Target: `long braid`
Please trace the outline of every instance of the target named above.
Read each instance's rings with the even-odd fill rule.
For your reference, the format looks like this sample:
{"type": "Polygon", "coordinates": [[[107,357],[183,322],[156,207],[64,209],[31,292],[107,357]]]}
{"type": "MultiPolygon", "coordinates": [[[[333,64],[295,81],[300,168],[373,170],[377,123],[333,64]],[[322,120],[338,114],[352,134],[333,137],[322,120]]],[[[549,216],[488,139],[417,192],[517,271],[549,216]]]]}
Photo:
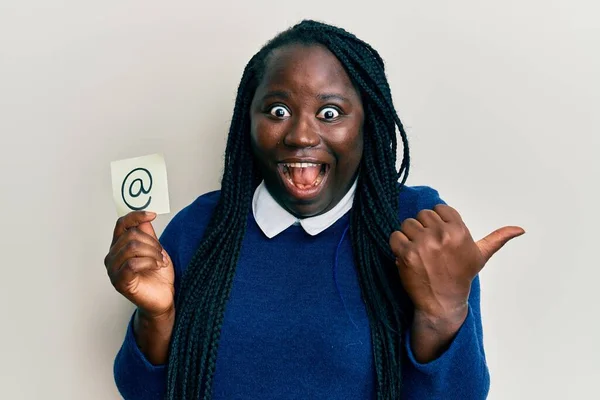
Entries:
{"type": "Polygon", "coordinates": [[[225,163],[221,185],[221,194],[204,236],[181,281],[176,300],[177,315],[170,348],[167,399],[210,399],[220,336],[226,304],[230,294],[254,191],[261,178],[251,152],[249,110],[253,95],[263,76],[268,58],[274,49],[291,44],[324,45],[337,57],[360,92],[365,112],[363,153],[358,184],[351,215],[350,236],[362,294],[369,317],[376,374],[377,399],[398,399],[401,388],[402,333],[410,310],[389,250],[388,239],[393,230],[398,229],[398,194],[408,175],[409,167],[408,142],[402,125],[394,107],[381,56],[370,46],[345,30],[313,21],[304,21],[277,36],[261,49],[246,66],[239,86],[225,152],[225,163]],[[399,171],[396,171],[397,130],[402,140],[403,156],[399,171]]]}

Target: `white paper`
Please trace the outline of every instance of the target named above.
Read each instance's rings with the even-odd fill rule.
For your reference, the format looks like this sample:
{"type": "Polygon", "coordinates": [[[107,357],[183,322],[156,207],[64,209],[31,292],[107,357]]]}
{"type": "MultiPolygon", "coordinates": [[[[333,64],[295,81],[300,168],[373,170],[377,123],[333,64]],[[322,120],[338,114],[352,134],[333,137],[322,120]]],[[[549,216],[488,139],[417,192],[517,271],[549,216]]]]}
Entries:
{"type": "Polygon", "coordinates": [[[111,170],[114,202],[119,216],[122,216],[132,211],[143,210],[163,214],[170,213],[166,165],[163,156],[158,154],[144,156],[111,162],[111,170]]]}

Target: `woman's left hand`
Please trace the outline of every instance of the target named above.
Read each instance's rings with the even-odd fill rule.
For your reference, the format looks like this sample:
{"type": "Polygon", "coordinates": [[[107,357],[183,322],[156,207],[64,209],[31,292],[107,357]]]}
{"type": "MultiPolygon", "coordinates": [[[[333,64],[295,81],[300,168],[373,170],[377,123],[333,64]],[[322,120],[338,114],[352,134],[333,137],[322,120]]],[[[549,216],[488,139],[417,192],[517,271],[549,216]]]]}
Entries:
{"type": "Polygon", "coordinates": [[[461,324],[466,316],[469,295],[472,281],[491,257],[510,240],[525,233],[522,228],[514,226],[500,228],[479,241],[475,242],[458,212],[448,205],[436,205],[433,210],[423,210],[419,212],[416,219],[410,218],[403,221],[400,231],[392,232],[390,239],[391,250],[396,257],[396,263],[403,286],[414,304],[415,312],[433,321],[442,320],[461,324]]]}

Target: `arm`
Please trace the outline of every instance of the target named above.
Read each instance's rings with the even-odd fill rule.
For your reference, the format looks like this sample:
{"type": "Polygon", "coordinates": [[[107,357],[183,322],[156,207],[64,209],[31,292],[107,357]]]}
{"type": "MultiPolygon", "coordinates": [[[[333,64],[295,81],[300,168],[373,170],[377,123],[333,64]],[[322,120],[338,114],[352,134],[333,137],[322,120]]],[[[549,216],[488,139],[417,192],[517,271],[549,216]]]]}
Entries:
{"type": "MultiPolygon", "coordinates": [[[[165,398],[168,375],[167,363],[174,318],[176,312],[175,307],[146,307],[134,302],[138,307],[129,324],[124,341],[114,363],[114,378],[121,395],[127,400],[156,400],[165,398]],[[164,317],[157,319],[148,318],[141,310],[163,310],[152,315],[164,317]]],[[[214,210],[218,203],[220,192],[216,191],[201,196],[174,216],[165,228],[159,240],[161,246],[165,251],[168,263],[172,265],[173,276],[168,278],[174,283],[171,287],[173,299],[180,286],[184,271],[204,234],[214,210]]],[[[156,296],[152,294],[147,296],[148,301],[156,300],[156,296]]],[[[171,270],[164,267],[161,271],[171,270]]]]}
{"type": "MultiPolygon", "coordinates": [[[[139,311],[136,310],[129,323],[124,341],[115,359],[113,371],[116,385],[120,393],[125,400],[133,399],[142,400],[161,399],[166,391],[166,381],[167,377],[166,360],[162,363],[153,364],[142,351],[135,338],[134,329],[135,322],[139,311]]],[[[154,338],[151,332],[156,330],[160,331],[164,327],[156,327],[149,323],[146,328],[142,328],[140,334],[144,338],[140,340],[142,346],[151,346],[151,343],[155,341],[161,342],[160,335],[157,335],[159,339],[154,338]]],[[[156,353],[163,351],[159,342],[156,353]]],[[[151,350],[148,354],[153,353],[151,350]]]]}
{"type": "Polygon", "coordinates": [[[445,330],[440,334],[430,327],[424,328],[414,327],[405,334],[406,357],[403,370],[403,393],[411,395],[405,399],[417,399],[480,400],[486,398],[489,390],[490,378],[484,351],[482,326],[480,312],[480,286],[479,279],[477,276],[472,283],[465,319],[448,340],[449,330],[445,330]],[[428,337],[415,338],[415,334],[428,337]],[[423,354],[416,354],[419,350],[423,354]]]}
{"type": "Polygon", "coordinates": [[[468,315],[468,305],[464,305],[453,311],[443,318],[439,317],[433,317],[416,310],[411,327],[411,340],[410,345],[416,360],[421,363],[429,362],[439,357],[447,347],[456,334],[468,315]]]}
{"type": "MultiPolygon", "coordinates": [[[[134,399],[139,400],[162,399],[166,391],[168,354],[170,341],[175,319],[174,297],[175,261],[177,257],[176,246],[173,246],[177,231],[172,223],[168,225],[159,243],[149,225],[145,227],[146,231],[157,240],[156,245],[163,249],[163,263],[160,268],[144,272],[140,277],[139,282],[134,279],[137,275],[134,268],[130,279],[123,283],[123,279],[113,279],[116,288],[138,307],[130,320],[123,343],[115,359],[113,372],[116,386],[125,400],[134,399]],[[173,261],[168,253],[175,255],[173,261]]],[[[141,246],[130,246],[128,247],[135,249],[141,246]]]]}
{"type": "MultiPolygon", "coordinates": [[[[489,376],[483,348],[480,309],[480,291],[479,274],[489,259],[510,240],[525,233],[521,227],[502,227],[475,243],[459,213],[440,199],[436,191],[429,188],[422,189],[414,195],[418,195],[416,217],[404,219],[399,231],[393,232],[390,238],[390,246],[396,257],[396,264],[402,283],[414,306],[414,318],[410,327],[406,330],[405,347],[406,356],[403,365],[403,385],[402,394],[404,399],[480,400],[486,398],[489,388],[489,376]]],[[[407,202],[410,202],[410,191],[406,191],[407,202]]]]}
{"type": "Polygon", "coordinates": [[[168,358],[168,350],[175,319],[175,311],[173,307],[167,313],[154,317],[147,315],[139,308],[135,314],[133,321],[133,331],[137,344],[141,351],[152,364],[157,365],[167,364],[168,358]]]}

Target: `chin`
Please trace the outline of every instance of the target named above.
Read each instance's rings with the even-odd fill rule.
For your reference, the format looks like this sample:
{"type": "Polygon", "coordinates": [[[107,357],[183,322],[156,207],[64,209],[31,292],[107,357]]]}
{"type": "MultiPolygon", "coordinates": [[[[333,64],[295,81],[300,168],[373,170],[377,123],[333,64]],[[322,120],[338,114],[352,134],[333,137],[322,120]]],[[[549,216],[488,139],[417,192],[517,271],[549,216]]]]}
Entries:
{"type": "Polygon", "coordinates": [[[306,201],[300,201],[297,199],[288,199],[284,203],[284,207],[291,213],[297,217],[301,218],[305,218],[315,216],[323,213],[327,211],[330,201],[326,201],[325,199],[314,199],[317,201],[304,202],[306,201]]]}

